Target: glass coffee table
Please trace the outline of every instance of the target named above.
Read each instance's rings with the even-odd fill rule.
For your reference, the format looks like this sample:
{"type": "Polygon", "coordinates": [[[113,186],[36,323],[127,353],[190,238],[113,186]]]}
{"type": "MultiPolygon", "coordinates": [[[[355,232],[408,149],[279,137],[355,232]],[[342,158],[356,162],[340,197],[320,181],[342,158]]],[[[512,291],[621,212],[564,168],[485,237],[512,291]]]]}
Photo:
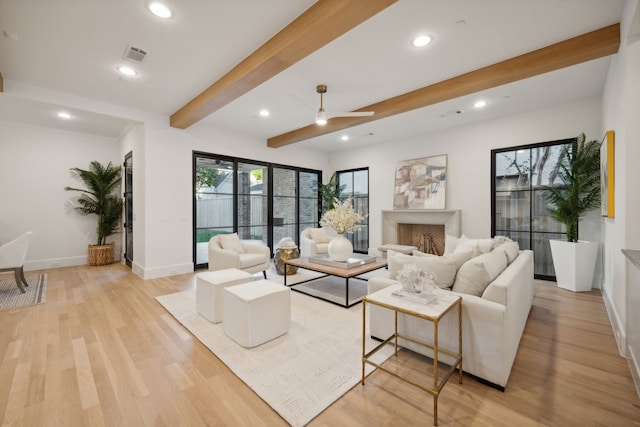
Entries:
{"type": "Polygon", "coordinates": [[[433,395],[434,400],[433,409],[433,414],[434,425],[437,425],[437,403],[440,392],[450,377],[457,368],[458,372],[459,383],[462,383],[462,316],[461,312],[462,298],[450,292],[438,289],[434,294],[436,298],[423,299],[401,291],[403,287],[399,284],[386,287],[363,298],[362,341],[362,385],[365,385],[365,364],[369,364],[429,393],[433,395]],[[420,384],[406,375],[401,375],[393,370],[385,368],[385,363],[390,362],[393,356],[381,363],[374,362],[371,357],[390,342],[394,344],[394,356],[398,355],[398,337],[433,350],[433,382],[429,385],[420,384]],[[395,328],[393,334],[370,351],[366,351],[366,304],[377,305],[394,311],[395,319],[395,328]],[[433,324],[433,344],[428,343],[411,336],[403,335],[398,332],[398,313],[402,313],[420,318],[433,324]],[[438,323],[445,315],[457,310],[458,332],[458,347],[457,351],[440,347],[438,343],[438,323]],[[449,356],[450,360],[449,369],[441,375],[439,363],[439,353],[449,356]]]}
{"type": "Polygon", "coordinates": [[[383,268],[387,266],[387,261],[381,258],[375,258],[370,262],[368,262],[346,268],[324,264],[310,260],[307,256],[295,259],[291,259],[284,261],[285,265],[289,265],[308,270],[322,273],[323,275],[292,284],[287,284],[287,276],[285,267],[284,285],[291,287],[292,290],[306,294],[347,308],[359,303],[362,300],[359,298],[352,302],[349,297],[349,279],[367,280],[360,277],[362,274],[383,268]],[[297,288],[298,285],[321,279],[328,276],[333,276],[345,279],[345,295],[344,304],[323,297],[306,291],[303,287],[297,288]]]}

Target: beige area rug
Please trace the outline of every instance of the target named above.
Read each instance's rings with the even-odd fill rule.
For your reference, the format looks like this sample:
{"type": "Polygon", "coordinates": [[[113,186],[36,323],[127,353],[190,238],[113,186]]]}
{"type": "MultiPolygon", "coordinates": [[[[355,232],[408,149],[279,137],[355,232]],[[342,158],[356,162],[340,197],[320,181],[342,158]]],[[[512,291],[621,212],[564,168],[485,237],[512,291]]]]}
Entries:
{"type": "Polygon", "coordinates": [[[22,293],[16,284],[13,273],[8,273],[0,276],[0,311],[8,310],[44,303],[45,298],[47,278],[46,274],[30,275],[24,275],[29,286],[25,288],[25,293],[22,293]]]}
{"type": "MultiPolygon", "coordinates": [[[[158,301],[183,325],[231,369],[241,379],[292,426],[304,426],[361,380],[362,324],[362,304],[347,309],[297,292],[291,292],[291,325],[288,333],[260,346],[250,349],[243,348],[224,334],[223,323],[213,324],[197,314],[195,299],[196,291],[192,290],[157,297],[158,301]]],[[[372,349],[378,342],[366,338],[367,351],[372,349]]],[[[380,351],[380,363],[391,354],[380,351]]],[[[371,372],[372,366],[366,365],[367,374],[371,372]]],[[[268,279],[277,281],[276,274],[268,279]]]]}

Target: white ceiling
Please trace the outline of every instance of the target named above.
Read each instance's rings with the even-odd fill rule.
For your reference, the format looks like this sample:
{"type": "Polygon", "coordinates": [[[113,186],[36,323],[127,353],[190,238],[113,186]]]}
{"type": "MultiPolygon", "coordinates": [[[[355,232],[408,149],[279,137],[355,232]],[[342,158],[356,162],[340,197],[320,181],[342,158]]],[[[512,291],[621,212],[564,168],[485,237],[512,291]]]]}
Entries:
{"type": "MultiPolygon", "coordinates": [[[[312,5],[313,0],[166,0],[176,16],[163,22],[145,10],[145,0],[0,0],[0,70],[7,84],[17,82],[170,116],[312,5]],[[148,56],[140,65],[121,58],[128,44],[147,50],[148,56]],[[125,80],[114,69],[127,63],[136,67],[141,75],[125,80]]],[[[265,139],[312,123],[319,104],[316,84],[328,84],[324,108],[329,111],[349,111],[619,22],[625,0],[400,0],[372,18],[193,126],[194,131],[217,126],[265,139]],[[410,47],[411,38],[420,32],[434,36],[434,43],[420,50],[410,47]],[[268,119],[257,116],[262,107],[272,112],[268,119]]],[[[468,96],[298,143],[318,150],[333,151],[393,140],[436,130],[602,95],[609,59],[603,58],[468,96]],[[490,103],[484,110],[473,110],[472,103],[481,96],[490,103]],[[350,134],[350,142],[339,141],[341,134],[350,134]],[[464,113],[441,117],[444,113],[458,110],[464,113]]],[[[0,119],[27,122],[52,127],[59,123],[41,109],[56,107],[15,97],[8,91],[0,96],[0,119]]],[[[90,114],[85,119],[82,111],[75,111],[76,120],[59,125],[80,132],[117,136],[130,124],[127,120],[90,114]]]]}

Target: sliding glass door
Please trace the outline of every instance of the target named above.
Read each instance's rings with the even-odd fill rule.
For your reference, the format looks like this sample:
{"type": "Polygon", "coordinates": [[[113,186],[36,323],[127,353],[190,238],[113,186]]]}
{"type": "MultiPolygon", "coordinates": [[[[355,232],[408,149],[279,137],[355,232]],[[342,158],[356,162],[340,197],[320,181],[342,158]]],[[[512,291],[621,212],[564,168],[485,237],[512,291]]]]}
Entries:
{"type": "Polygon", "coordinates": [[[338,185],[340,187],[344,186],[340,198],[343,201],[350,197],[352,198],[352,205],[355,211],[360,213],[366,218],[361,222],[362,228],[354,233],[344,235],[351,240],[354,248],[354,252],[363,253],[367,253],[369,245],[368,232],[369,221],[368,217],[369,211],[369,205],[368,168],[361,169],[337,171],[338,185]]]}
{"type": "Polygon", "coordinates": [[[195,227],[195,265],[208,264],[208,243],[210,238],[218,234],[225,234],[234,232],[235,204],[234,200],[235,184],[234,163],[229,160],[200,157],[195,157],[195,183],[194,187],[195,197],[194,209],[195,227]]]}
{"type": "Polygon", "coordinates": [[[268,169],[266,165],[238,162],[236,178],[237,184],[237,230],[240,240],[253,240],[268,246],[268,234],[269,217],[268,213],[269,201],[268,169]]]}
{"type": "Polygon", "coordinates": [[[273,254],[281,238],[290,237],[298,244],[300,231],[309,226],[317,227],[318,217],[318,183],[321,179],[321,172],[280,165],[276,165],[206,153],[194,152],[194,263],[196,268],[203,268],[208,266],[208,243],[211,237],[220,234],[237,232],[241,240],[250,240],[256,243],[269,246],[273,254]]]}

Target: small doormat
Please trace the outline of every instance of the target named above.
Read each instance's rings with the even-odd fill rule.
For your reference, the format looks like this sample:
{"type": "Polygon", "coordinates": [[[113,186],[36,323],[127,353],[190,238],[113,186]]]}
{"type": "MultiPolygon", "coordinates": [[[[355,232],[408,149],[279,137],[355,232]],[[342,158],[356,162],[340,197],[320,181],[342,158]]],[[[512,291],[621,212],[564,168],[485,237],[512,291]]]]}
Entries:
{"type": "Polygon", "coordinates": [[[7,276],[0,279],[0,311],[9,310],[43,303],[45,302],[46,284],[47,278],[46,274],[40,274],[36,275],[24,275],[29,286],[25,288],[25,294],[17,287],[14,276],[7,276]]]}

